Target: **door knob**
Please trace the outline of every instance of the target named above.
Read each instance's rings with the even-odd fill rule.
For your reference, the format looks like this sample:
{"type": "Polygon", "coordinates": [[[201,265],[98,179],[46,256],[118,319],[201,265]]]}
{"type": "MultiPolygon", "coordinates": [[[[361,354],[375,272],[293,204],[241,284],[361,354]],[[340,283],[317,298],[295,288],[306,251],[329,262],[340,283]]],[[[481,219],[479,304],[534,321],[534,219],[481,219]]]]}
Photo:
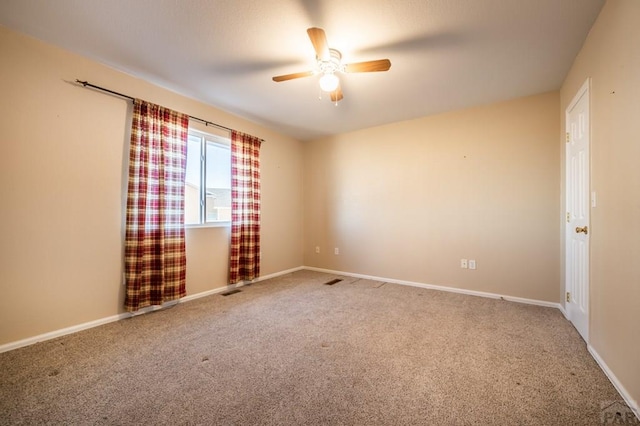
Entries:
{"type": "Polygon", "coordinates": [[[586,236],[588,233],[588,226],[583,226],[585,227],[576,227],[575,232],[578,233],[584,233],[586,236]]]}

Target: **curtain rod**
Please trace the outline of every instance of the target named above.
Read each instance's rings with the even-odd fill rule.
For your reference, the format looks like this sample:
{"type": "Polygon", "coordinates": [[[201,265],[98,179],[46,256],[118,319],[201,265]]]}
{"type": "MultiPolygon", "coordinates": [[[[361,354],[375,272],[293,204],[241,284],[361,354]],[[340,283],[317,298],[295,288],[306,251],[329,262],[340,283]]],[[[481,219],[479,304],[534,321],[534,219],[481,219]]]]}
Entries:
{"type": "MultiPolygon", "coordinates": [[[[108,93],[124,98],[128,99],[132,101],[136,101],[134,97],[124,94],[108,89],[92,84],[87,81],[82,81],[76,78],[76,83],[81,84],[85,87],[89,87],[108,93]]],[[[218,124],[213,122],[196,117],[188,115],[189,118],[203,123],[207,126],[211,125],[231,132],[233,129],[218,124]]]]}

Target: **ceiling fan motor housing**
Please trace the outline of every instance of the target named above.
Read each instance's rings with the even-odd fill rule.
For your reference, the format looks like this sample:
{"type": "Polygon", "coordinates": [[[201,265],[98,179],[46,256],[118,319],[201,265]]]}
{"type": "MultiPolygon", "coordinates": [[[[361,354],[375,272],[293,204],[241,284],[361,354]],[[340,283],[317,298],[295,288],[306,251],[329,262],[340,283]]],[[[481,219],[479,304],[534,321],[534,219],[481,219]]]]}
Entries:
{"type": "Polygon", "coordinates": [[[318,59],[318,65],[319,69],[323,74],[327,74],[334,73],[338,71],[343,72],[343,67],[341,64],[342,55],[337,49],[328,48],[330,56],[328,60],[324,60],[318,59]]]}

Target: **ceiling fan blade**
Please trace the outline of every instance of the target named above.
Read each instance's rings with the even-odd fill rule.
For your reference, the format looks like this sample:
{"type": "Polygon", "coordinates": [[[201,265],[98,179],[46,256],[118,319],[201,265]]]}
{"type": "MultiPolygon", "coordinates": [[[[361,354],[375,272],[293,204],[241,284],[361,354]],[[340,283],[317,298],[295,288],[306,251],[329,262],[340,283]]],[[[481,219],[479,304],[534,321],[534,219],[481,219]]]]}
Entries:
{"type": "Polygon", "coordinates": [[[305,72],[293,73],[291,74],[276,76],[271,79],[276,82],[280,82],[294,79],[306,77],[314,75],[312,71],[307,71],[305,72]]]}
{"type": "Polygon", "coordinates": [[[343,94],[340,86],[338,86],[337,89],[330,94],[331,100],[333,102],[337,102],[343,99],[343,94]]]}
{"type": "Polygon", "coordinates": [[[317,57],[321,60],[325,61],[330,59],[330,55],[326,35],[323,29],[314,27],[307,29],[308,35],[315,50],[317,57]]]}
{"type": "Polygon", "coordinates": [[[386,71],[390,69],[391,63],[389,59],[381,59],[379,60],[367,61],[348,64],[345,65],[345,72],[371,72],[386,71]]]}

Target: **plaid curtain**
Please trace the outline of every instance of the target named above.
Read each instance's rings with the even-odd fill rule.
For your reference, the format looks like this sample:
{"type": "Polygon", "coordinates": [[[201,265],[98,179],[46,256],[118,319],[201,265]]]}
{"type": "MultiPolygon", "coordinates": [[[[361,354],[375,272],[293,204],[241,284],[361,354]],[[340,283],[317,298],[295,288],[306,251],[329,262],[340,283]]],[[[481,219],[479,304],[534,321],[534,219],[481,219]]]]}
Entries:
{"type": "Polygon", "coordinates": [[[134,105],[130,148],[125,247],[125,279],[126,283],[125,310],[132,312],[147,306],[157,305],[186,296],[185,282],[186,268],[184,217],[184,186],[189,116],[136,99],[134,105]]]}
{"type": "Polygon", "coordinates": [[[229,280],[231,284],[244,280],[252,280],[258,277],[260,272],[260,164],[259,155],[261,140],[252,136],[232,130],[231,135],[231,169],[232,215],[229,280]]]}

